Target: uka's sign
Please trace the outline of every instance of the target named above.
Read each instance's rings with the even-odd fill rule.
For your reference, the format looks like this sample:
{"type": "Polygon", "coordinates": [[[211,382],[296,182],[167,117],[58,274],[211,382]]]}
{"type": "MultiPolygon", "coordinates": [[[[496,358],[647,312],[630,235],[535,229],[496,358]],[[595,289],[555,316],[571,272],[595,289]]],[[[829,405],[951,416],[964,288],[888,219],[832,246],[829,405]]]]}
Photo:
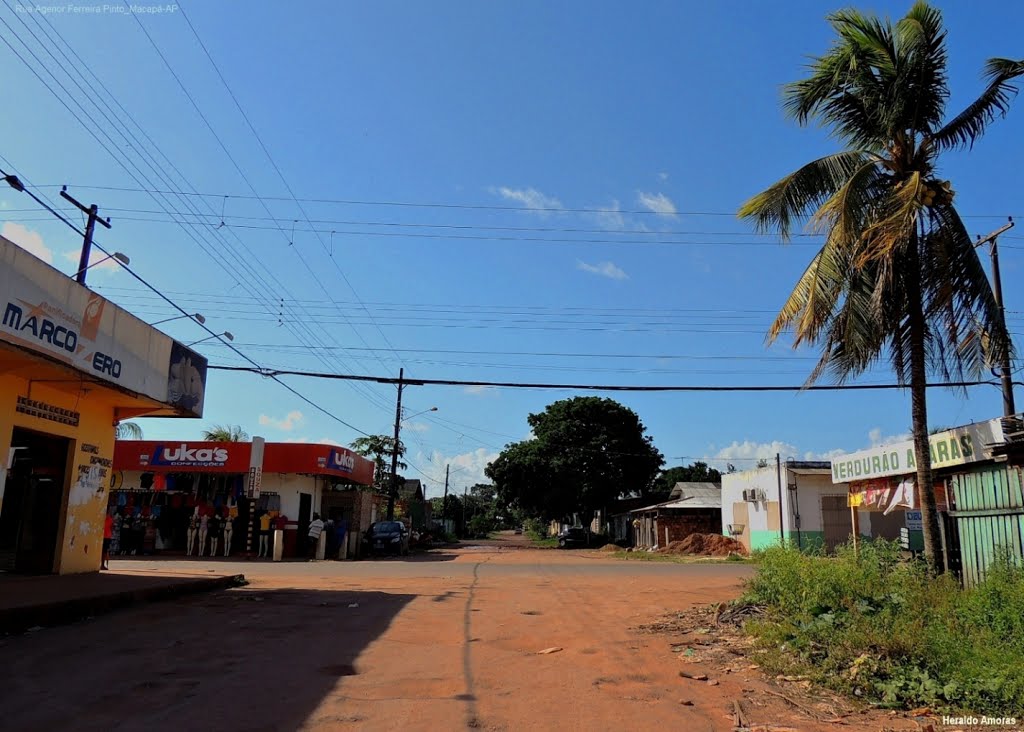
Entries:
{"type": "MultiPolygon", "coordinates": [[[[913,439],[889,445],[880,446],[832,458],[832,480],[834,484],[871,480],[882,477],[912,474],[917,470],[913,439]]],[[[951,467],[990,459],[989,446],[1003,442],[1002,424],[999,418],[985,422],[977,423],[940,432],[929,437],[931,463],[933,468],[951,467]]]]}

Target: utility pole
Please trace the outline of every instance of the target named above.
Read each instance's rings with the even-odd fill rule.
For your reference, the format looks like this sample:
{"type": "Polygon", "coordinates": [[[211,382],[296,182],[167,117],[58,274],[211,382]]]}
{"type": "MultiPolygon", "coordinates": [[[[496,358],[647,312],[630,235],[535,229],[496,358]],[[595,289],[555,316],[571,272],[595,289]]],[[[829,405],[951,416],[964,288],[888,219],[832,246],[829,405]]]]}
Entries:
{"type": "Polygon", "coordinates": [[[89,262],[95,225],[98,222],[108,229],[112,228],[109,219],[100,219],[98,215],[98,207],[95,203],[88,207],[78,201],[66,192],[66,186],[63,186],[60,195],[88,216],[79,265],[76,277],[78,283],[84,285],[89,262]]]}
{"type": "Polygon", "coordinates": [[[397,482],[397,464],[398,460],[401,420],[401,405],[403,389],[404,367],[399,370],[398,388],[394,431],[394,439],[391,463],[391,476],[388,501],[387,516],[387,520],[390,521],[394,519],[394,513],[395,501],[398,489],[397,482]]]}
{"type": "Polygon", "coordinates": [[[445,531],[447,531],[446,521],[447,519],[447,500],[449,485],[449,474],[450,464],[446,464],[446,473],[444,495],[442,506],[442,521],[445,526],[445,531]]]}
{"type": "Polygon", "coordinates": [[[998,256],[997,239],[999,235],[1014,227],[1013,218],[1009,217],[1008,223],[999,229],[984,237],[979,236],[975,246],[979,247],[986,243],[990,245],[989,250],[992,265],[993,293],[999,312],[999,323],[1006,346],[1001,358],[1000,369],[1000,378],[1002,387],[1004,416],[1011,416],[1016,413],[1014,400],[1011,365],[1010,360],[1010,338],[1005,318],[1005,307],[1003,299],[998,256]]]}

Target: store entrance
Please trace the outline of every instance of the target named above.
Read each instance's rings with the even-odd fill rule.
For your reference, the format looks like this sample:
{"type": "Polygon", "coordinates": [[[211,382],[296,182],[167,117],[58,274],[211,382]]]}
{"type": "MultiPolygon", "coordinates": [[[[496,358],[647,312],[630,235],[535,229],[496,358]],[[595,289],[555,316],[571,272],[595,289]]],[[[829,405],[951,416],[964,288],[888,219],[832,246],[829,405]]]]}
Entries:
{"type": "Polygon", "coordinates": [[[54,571],[64,489],[67,482],[66,475],[69,447],[69,439],[15,427],[12,433],[10,467],[6,480],[0,512],[0,571],[10,571],[33,574],[48,574],[54,571]]]}

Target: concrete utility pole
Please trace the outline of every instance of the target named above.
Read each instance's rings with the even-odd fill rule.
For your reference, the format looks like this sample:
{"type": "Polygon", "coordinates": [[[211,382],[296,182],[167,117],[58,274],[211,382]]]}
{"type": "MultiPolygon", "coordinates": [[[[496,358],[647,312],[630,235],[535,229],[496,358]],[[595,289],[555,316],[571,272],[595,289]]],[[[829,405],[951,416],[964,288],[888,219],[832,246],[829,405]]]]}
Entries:
{"type": "Polygon", "coordinates": [[[990,244],[989,251],[991,260],[994,298],[999,310],[999,325],[1007,345],[1000,363],[1000,377],[1003,395],[1004,416],[1010,416],[1016,413],[1014,400],[1012,376],[1009,348],[1010,338],[1005,319],[1005,308],[1002,291],[998,256],[997,239],[999,235],[1014,227],[1013,218],[1009,217],[1008,224],[982,238],[980,235],[974,247],[979,247],[985,244],[990,244]]]}
{"type": "Polygon", "coordinates": [[[87,224],[84,237],[79,266],[76,276],[76,281],[84,286],[86,278],[86,273],[89,267],[89,262],[95,225],[98,222],[108,229],[112,228],[109,219],[100,219],[98,215],[98,208],[96,204],[87,207],[68,194],[64,185],[60,194],[63,198],[71,203],[88,216],[87,224]]]}
{"type": "Polygon", "coordinates": [[[391,463],[391,475],[388,500],[387,515],[387,520],[390,521],[394,519],[394,514],[395,502],[398,490],[397,481],[397,466],[399,451],[399,446],[401,422],[401,404],[404,385],[403,381],[404,375],[404,368],[401,367],[398,382],[398,386],[396,412],[394,431],[394,438],[391,463]]]}
{"type": "Polygon", "coordinates": [[[450,464],[446,464],[446,474],[444,492],[444,496],[442,506],[442,522],[444,526],[446,532],[447,530],[446,522],[447,518],[447,500],[449,485],[449,474],[450,464]]]}

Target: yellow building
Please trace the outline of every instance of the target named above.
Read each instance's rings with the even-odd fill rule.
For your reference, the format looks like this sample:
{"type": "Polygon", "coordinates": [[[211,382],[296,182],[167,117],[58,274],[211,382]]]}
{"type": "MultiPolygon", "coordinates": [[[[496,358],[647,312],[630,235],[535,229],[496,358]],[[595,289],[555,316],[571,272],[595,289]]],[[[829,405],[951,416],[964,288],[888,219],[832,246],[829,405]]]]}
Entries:
{"type": "Polygon", "coordinates": [[[203,410],[207,364],[204,358],[0,236],[0,455],[6,463],[0,474],[0,571],[68,574],[100,570],[104,525],[117,423],[138,416],[200,417],[203,410]]]}

